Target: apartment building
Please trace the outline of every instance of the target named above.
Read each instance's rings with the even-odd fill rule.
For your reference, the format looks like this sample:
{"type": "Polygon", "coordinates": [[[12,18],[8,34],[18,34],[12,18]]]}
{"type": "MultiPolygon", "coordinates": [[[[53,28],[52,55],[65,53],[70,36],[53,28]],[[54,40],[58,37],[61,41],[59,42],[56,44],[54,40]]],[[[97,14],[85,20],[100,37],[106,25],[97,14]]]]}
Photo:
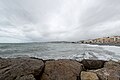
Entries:
{"type": "Polygon", "coordinates": [[[114,36],[112,37],[106,37],[94,39],[88,40],[84,40],[80,42],[82,43],[120,43],[120,36],[114,36]]]}

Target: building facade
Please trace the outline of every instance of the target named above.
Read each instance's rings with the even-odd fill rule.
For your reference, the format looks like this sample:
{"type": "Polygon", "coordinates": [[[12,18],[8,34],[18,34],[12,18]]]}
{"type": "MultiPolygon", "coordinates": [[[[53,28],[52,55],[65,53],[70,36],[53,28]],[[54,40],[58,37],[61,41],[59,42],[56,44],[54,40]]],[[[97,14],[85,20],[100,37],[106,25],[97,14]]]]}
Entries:
{"type": "Polygon", "coordinates": [[[112,37],[106,37],[94,39],[88,40],[84,40],[80,42],[82,43],[120,43],[120,36],[114,36],[112,37]]]}

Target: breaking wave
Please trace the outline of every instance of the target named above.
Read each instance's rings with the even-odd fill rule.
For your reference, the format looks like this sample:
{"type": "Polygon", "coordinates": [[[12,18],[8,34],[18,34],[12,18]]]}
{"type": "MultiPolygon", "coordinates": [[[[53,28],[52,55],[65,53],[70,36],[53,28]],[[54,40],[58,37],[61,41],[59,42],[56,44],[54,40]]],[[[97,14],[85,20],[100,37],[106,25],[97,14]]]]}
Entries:
{"type": "Polygon", "coordinates": [[[23,57],[35,57],[45,59],[73,59],[78,60],[87,59],[104,60],[112,60],[116,61],[120,60],[120,47],[118,46],[109,46],[97,45],[81,44],[65,43],[23,43],[19,44],[13,43],[15,44],[0,44],[0,57],[8,58],[23,57]]]}

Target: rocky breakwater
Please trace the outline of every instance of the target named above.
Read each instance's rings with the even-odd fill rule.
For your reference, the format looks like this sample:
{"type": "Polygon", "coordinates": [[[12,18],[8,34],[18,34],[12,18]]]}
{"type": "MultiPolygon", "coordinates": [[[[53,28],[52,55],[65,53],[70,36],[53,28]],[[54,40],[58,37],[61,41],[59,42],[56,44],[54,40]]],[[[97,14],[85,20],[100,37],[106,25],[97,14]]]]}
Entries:
{"type": "Polygon", "coordinates": [[[34,58],[11,58],[3,59],[5,58],[0,58],[0,80],[120,80],[120,63],[118,62],[111,61],[93,60],[84,60],[80,61],[64,59],[56,60],[45,60],[34,58]]]}

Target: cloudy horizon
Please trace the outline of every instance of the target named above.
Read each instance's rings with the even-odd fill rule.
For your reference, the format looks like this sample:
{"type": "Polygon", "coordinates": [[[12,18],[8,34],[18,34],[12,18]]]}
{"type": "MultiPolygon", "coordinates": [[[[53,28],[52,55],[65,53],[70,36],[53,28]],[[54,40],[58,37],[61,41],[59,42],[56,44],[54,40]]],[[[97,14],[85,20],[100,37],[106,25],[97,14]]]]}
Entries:
{"type": "Polygon", "coordinates": [[[41,41],[39,42],[48,41],[77,41],[86,39],[90,39],[99,37],[114,36],[120,36],[120,4],[119,6],[120,0],[71,0],[22,0],[0,0],[0,43],[6,43],[13,42],[11,43],[18,42],[36,42],[41,41]]]}

